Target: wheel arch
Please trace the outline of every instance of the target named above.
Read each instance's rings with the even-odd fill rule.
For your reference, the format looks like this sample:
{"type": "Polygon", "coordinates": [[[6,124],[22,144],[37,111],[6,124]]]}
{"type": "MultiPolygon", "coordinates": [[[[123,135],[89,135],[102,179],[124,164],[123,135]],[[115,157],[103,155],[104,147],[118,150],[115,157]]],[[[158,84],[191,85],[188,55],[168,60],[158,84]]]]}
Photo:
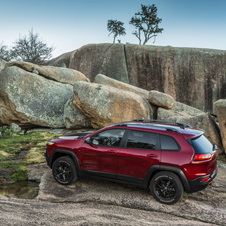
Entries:
{"type": "Polygon", "coordinates": [[[49,165],[52,170],[52,166],[54,162],[54,161],[60,157],[64,156],[68,156],[72,158],[73,161],[75,166],[78,173],[79,175],[80,173],[80,169],[77,156],[76,156],[74,152],[68,150],[60,149],[55,149],[52,154],[50,158],[50,160],[49,165]]]}
{"type": "Polygon", "coordinates": [[[186,177],[182,170],[178,168],[170,166],[154,165],[150,167],[146,175],[144,180],[144,184],[145,188],[148,188],[149,185],[151,180],[155,174],[161,171],[166,171],[174,173],[178,176],[181,181],[185,191],[189,193],[191,190],[190,186],[186,177]]]}

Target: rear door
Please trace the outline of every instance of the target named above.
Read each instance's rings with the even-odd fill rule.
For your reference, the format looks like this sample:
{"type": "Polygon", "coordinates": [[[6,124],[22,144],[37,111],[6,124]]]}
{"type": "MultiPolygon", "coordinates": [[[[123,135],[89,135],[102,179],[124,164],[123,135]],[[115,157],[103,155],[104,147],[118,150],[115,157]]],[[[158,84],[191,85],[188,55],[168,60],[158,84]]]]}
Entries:
{"type": "Polygon", "coordinates": [[[148,170],[152,165],[159,164],[161,158],[161,154],[159,142],[159,134],[147,132],[136,130],[127,130],[127,140],[124,145],[124,147],[120,150],[117,171],[117,179],[122,180],[128,181],[136,183],[140,183],[142,184],[148,170]]]}

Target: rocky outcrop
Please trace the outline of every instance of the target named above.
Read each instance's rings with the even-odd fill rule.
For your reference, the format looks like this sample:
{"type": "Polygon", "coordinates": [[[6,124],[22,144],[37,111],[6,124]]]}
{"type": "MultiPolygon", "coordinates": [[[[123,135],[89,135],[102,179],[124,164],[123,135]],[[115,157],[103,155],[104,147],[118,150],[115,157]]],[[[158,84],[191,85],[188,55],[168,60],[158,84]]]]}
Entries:
{"type": "Polygon", "coordinates": [[[50,60],[48,63],[48,65],[54,66],[57,67],[62,67],[69,68],[70,61],[70,57],[74,51],[70,52],[68,52],[61,55],[55,58],[50,60]]]}
{"type": "Polygon", "coordinates": [[[75,105],[74,103],[73,105],[74,100],[73,95],[72,96],[67,102],[64,107],[64,122],[67,129],[73,129],[88,128],[92,128],[90,120],[85,116],[82,113],[75,105]]]}
{"type": "Polygon", "coordinates": [[[165,205],[157,202],[150,193],[150,191],[142,188],[115,183],[101,180],[86,178],[81,178],[73,184],[66,186],[62,186],[55,181],[50,170],[43,169],[44,174],[41,180],[39,196],[34,200],[3,199],[0,195],[1,211],[1,221],[3,225],[9,225],[13,223],[21,225],[28,225],[34,218],[28,217],[31,215],[35,217],[35,223],[39,225],[77,225],[86,223],[86,225],[100,225],[104,223],[106,225],[138,225],[142,226],[151,225],[166,225],[177,226],[181,225],[192,226],[200,226],[225,225],[226,194],[225,190],[226,184],[225,176],[226,172],[225,164],[218,162],[218,175],[213,183],[213,187],[209,186],[200,192],[188,193],[184,193],[183,197],[179,203],[175,205],[165,205]],[[56,208],[64,216],[66,212],[68,217],[56,217],[56,208]],[[24,218],[18,218],[18,213],[24,215],[24,218]],[[175,216],[180,217],[180,219],[176,220],[175,216]],[[42,217],[45,212],[45,218],[42,217]],[[43,211],[39,212],[40,208],[43,211]]]}
{"type": "Polygon", "coordinates": [[[211,116],[209,113],[205,113],[199,114],[195,116],[189,116],[188,114],[180,112],[176,112],[171,110],[166,110],[162,108],[158,108],[158,118],[159,120],[163,120],[175,122],[185,123],[192,126],[193,127],[204,130],[205,131],[204,135],[214,144],[216,144],[218,147],[219,154],[221,154],[225,151],[222,145],[222,142],[219,128],[215,121],[211,116]]]}
{"type": "Polygon", "coordinates": [[[74,94],[75,104],[78,109],[86,116],[91,120],[91,123],[94,128],[100,128],[109,125],[138,118],[151,118],[153,114],[152,110],[149,103],[145,99],[138,95],[134,93],[125,91],[108,86],[99,84],[92,84],[85,82],[77,82],[74,86],[74,94]]]}
{"type": "Polygon", "coordinates": [[[206,113],[198,109],[184,104],[179,102],[175,102],[175,104],[173,108],[169,110],[167,110],[163,108],[159,107],[157,111],[157,119],[160,120],[167,120],[171,118],[172,117],[187,117],[196,116],[200,114],[202,114],[206,113]]]}
{"type": "Polygon", "coordinates": [[[165,108],[165,109],[169,109],[173,108],[174,104],[175,106],[175,101],[171,96],[161,92],[159,92],[155,90],[151,90],[149,93],[148,101],[154,105],[165,108]]]}
{"type": "Polygon", "coordinates": [[[215,109],[218,121],[219,121],[219,124],[221,133],[222,141],[225,151],[226,154],[226,99],[222,99],[217,101],[214,104],[215,109]]]}
{"type": "Polygon", "coordinates": [[[67,53],[49,62],[48,65],[56,66],[63,63],[67,65],[67,67],[80,71],[83,73],[93,82],[96,75],[100,73],[101,74],[105,74],[112,78],[116,79],[123,82],[129,83],[127,66],[126,62],[125,51],[124,45],[120,44],[89,44],[78,49],[74,51],[69,54],[67,53]]]}
{"type": "Polygon", "coordinates": [[[187,105],[179,102],[176,102],[174,106],[171,110],[174,111],[186,114],[192,116],[196,116],[196,115],[204,113],[204,112],[198,109],[187,105]]]}
{"type": "Polygon", "coordinates": [[[0,58],[0,71],[4,69],[6,62],[0,58]]]}
{"type": "Polygon", "coordinates": [[[221,98],[226,98],[226,51],[218,50],[191,48],[179,48],[167,46],[166,47],[142,45],[125,44],[93,44],[84,46],[77,50],[63,55],[49,62],[51,66],[63,61],[68,67],[82,72],[92,81],[94,81],[95,76],[100,73],[112,78],[116,79],[147,90],[156,90],[171,95],[177,101],[199,109],[203,111],[214,111],[213,106],[213,102],[221,98]]]}
{"type": "MultiPolygon", "coordinates": [[[[148,91],[137,87],[126,83],[124,82],[119,81],[115,79],[110,78],[102,74],[98,74],[95,78],[95,83],[106,85],[120,89],[124,91],[127,91],[132,92],[138,95],[139,95],[147,100],[148,100],[149,96],[149,92],[148,91]]],[[[150,104],[153,113],[153,117],[156,117],[157,111],[157,106],[150,104]]]]}
{"type": "Polygon", "coordinates": [[[89,80],[85,75],[78,71],[66,68],[61,67],[45,66],[40,66],[32,63],[21,61],[16,61],[12,62],[6,63],[6,67],[16,66],[25,70],[29,72],[37,74],[51,80],[66,84],[74,85],[77,81],[84,81],[89,82],[89,80]]]}
{"type": "Polygon", "coordinates": [[[190,117],[192,116],[188,114],[183,112],[179,112],[171,110],[169,110],[159,107],[157,111],[157,118],[158,120],[162,120],[171,121],[169,120],[173,117],[190,117]]]}
{"type": "Polygon", "coordinates": [[[58,128],[65,127],[63,118],[64,108],[65,104],[71,96],[73,92],[73,87],[68,84],[64,84],[54,81],[45,78],[34,73],[31,73],[20,68],[15,66],[11,66],[6,69],[0,73],[0,119],[1,123],[9,125],[13,122],[22,127],[41,126],[47,127],[58,128]]]}
{"type": "Polygon", "coordinates": [[[149,95],[149,92],[147,90],[139,88],[135,86],[119,81],[115,79],[110,78],[107,76],[102,74],[98,74],[95,78],[95,83],[106,85],[120,89],[124,91],[127,91],[136,93],[138,95],[142,96],[144,98],[148,99],[149,95]]]}

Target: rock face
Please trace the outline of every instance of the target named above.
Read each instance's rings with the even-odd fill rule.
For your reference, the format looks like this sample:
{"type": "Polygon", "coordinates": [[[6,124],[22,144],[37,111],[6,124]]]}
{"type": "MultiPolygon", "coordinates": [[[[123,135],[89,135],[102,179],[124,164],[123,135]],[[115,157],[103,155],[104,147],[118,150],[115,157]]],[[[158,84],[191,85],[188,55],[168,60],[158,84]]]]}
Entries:
{"type": "Polygon", "coordinates": [[[34,125],[39,126],[43,126],[47,127],[58,128],[65,127],[63,118],[64,108],[65,104],[71,96],[73,92],[73,87],[68,84],[62,84],[42,77],[36,74],[28,72],[22,69],[14,66],[8,68],[1,72],[0,77],[0,123],[9,125],[13,122],[22,127],[23,126],[29,127],[34,125]]]}
{"type": "Polygon", "coordinates": [[[66,63],[67,67],[83,72],[91,81],[94,81],[95,76],[100,73],[112,78],[116,79],[147,90],[156,90],[171,95],[176,101],[181,102],[199,109],[203,111],[213,111],[213,102],[217,100],[226,98],[226,51],[220,50],[189,48],[177,48],[168,46],[164,47],[143,45],[121,44],[95,44],[84,46],[77,50],[63,55],[48,63],[51,65],[66,63]]]}
{"type": "Polygon", "coordinates": [[[179,102],[176,102],[174,106],[174,107],[170,110],[175,111],[182,113],[187,114],[191,116],[196,116],[196,115],[204,113],[204,112],[198,109],[187,105],[179,102]]]}
{"type": "Polygon", "coordinates": [[[63,63],[68,67],[82,72],[93,82],[96,75],[99,74],[105,74],[109,77],[113,78],[126,83],[129,83],[127,66],[126,64],[125,49],[124,45],[120,44],[89,44],[78,49],[70,53],[63,54],[55,59],[51,60],[47,65],[57,66],[63,63]]]}
{"type": "Polygon", "coordinates": [[[121,90],[109,86],[98,84],[92,84],[85,82],[77,82],[74,86],[74,94],[75,104],[78,109],[86,116],[91,120],[91,123],[94,128],[99,128],[116,123],[130,120],[138,118],[151,118],[153,114],[150,105],[146,100],[134,93],[121,90]]]}
{"type": "Polygon", "coordinates": [[[221,138],[220,131],[218,126],[209,113],[205,113],[199,114],[195,116],[190,116],[186,113],[180,112],[175,112],[171,110],[166,110],[162,108],[158,108],[158,119],[160,120],[164,120],[189,124],[193,127],[204,130],[205,131],[204,135],[213,143],[217,145],[218,147],[219,154],[222,154],[224,151],[221,138]]]}
{"type": "Polygon", "coordinates": [[[82,113],[73,103],[74,100],[72,96],[67,102],[65,105],[64,110],[64,122],[67,129],[74,129],[87,128],[92,128],[90,120],[85,116],[82,113]]]}
{"type": "Polygon", "coordinates": [[[226,99],[222,99],[217,101],[214,104],[215,109],[219,123],[221,133],[222,141],[224,148],[226,154],[226,99]]]}
{"type": "Polygon", "coordinates": [[[59,67],[45,66],[41,66],[27,62],[19,61],[14,61],[16,62],[12,62],[6,63],[6,67],[16,66],[21,68],[29,72],[31,72],[47,78],[51,80],[60,82],[61,83],[73,85],[78,81],[85,81],[89,82],[89,80],[85,75],[78,71],[70,69],[59,67]]]}
{"type": "Polygon", "coordinates": [[[171,96],[164,93],[159,92],[155,90],[153,90],[149,92],[149,96],[148,98],[149,102],[157,106],[162,107],[168,109],[170,109],[174,107],[175,103],[175,101],[171,96]]]}
{"type": "Polygon", "coordinates": [[[6,62],[0,58],[0,71],[4,69],[6,62]]]}
{"type": "Polygon", "coordinates": [[[124,90],[122,91],[127,91],[136,93],[136,94],[141,96],[147,99],[148,99],[149,93],[147,90],[139,88],[135,86],[119,81],[115,79],[110,78],[105,75],[101,74],[98,74],[95,78],[95,83],[106,85],[120,89],[124,90]]]}
{"type": "Polygon", "coordinates": [[[163,120],[170,121],[172,117],[190,117],[192,116],[188,114],[183,112],[179,112],[171,110],[167,110],[163,108],[159,107],[157,111],[157,119],[159,120],[163,120]]]}

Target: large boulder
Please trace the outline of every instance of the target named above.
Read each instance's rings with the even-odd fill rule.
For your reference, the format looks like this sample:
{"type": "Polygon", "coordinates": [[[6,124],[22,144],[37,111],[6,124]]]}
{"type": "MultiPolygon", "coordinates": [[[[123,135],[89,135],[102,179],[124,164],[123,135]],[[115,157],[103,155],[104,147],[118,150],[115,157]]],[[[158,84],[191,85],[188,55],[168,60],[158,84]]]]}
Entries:
{"type": "Polygon", "coordinates": [[[180,112],[168,111],[164,109],[159,108],[158,111],[158,118],[159,120],[163,120],[175,122],[185,123],[192,126],[193,127],[204,130],[205,132],[204,134],[210,141],[218,146],[219,154],[222,154],[224,151],[222,144],[222,142],[219,128],[215,121],[209,113],[205,113],[199,114],[195,116],[189,116],[185,114],[180,112]],[[166,116],[166,118],[163,117],[166,116]]]}
{"type": "Polygon", "coordinates": [[[134,93],[125,91],[112,87],[104,85],[98,84],[92,84],[85,82],[77,82],[74,86],[74,98],[76,107],[86,116],[90,119],[92,124],[93,128],[100,128],[116,123],[130,120],[140,118],[151,118],[153,114],[151,107],[147,100],[138,95],[134,93]]]}
{"type": "Polygon", "coordinates": [[[186,113],[182,112],[179,112],[171,110],[167,110],[163,108],[159,107],[157,110],[157,120],[162,120],[171,121],[169,120],[173,117],[190,117],[190,115],[186,113]]]}
{"type": "Polygon", "coordinates": [[[70,53],[64,54],[50,61],[47,65],[58,65],[64,62],[68,67],[82,72],[93,82],[96,75],[100,73],[108,75],[110,77],[126,83],[129,83],[125,49],[123,44],[116,44],[106,43],[104,44],[90,44],[82,47],[70,53]]]}
{"type": "Polygon", "coordinates": [[[61,67],[47,66],[40,66],[32,63],[21,61],[13,61],[15,62],[10,62],[6,63],[6,67],[16,66],[21,68],[29,72],[31,72],[39,75],[51,80],[60,82],[61,83],[73,85],[78,81],[85,81],[89,82],[89,80],[85,75],[80,72],[79,71],[61,67]]]}
{"type": "Polygon", "coordinates": [[[67,129],[74,129],[87,128],[92,128],[90,120],[75,106],[74,101],[73,94],[70,99],[66,102],[64,109],[64,122],[67,129]]]}
{"type": "Polygon", "coordinates": [[[0,58],[0,71],[4,69],[6,62],[0,58]]]}
{"type": "Polygon", "coordinates": [[[148,99],[150,103],[160,107],[162,107],[166,109],[170,109],[174,107],[175,103],[175,102],[174,98],[169,95],[155,90],[151,90],[149,93],[149,95],[148,99]]]}
{"type": "Polygon", "coordinates": [[[95,78],[95,83],[111,86],[116,88],[121,89],[125,91],[133,92],[147,99],[148,99],[149,95],[149,91],[145,90],[129,84],[119,81],[115,79],[110,78],[107,76],[102,74],[98,74],[95,78]]]}
{"type": "Polygon", "coordinates": [[[47,62],[47,65],[52,66],[58,67],[62,67],[69,68],[70,60],[70,58],[72,54],[74,51],[70,52],[68,52],[61,55],[55,58],[54,58],[47,62]]]}
{"type": "Polygon", "coordinates": [[[64,124],[63,114],[64,112],[64,106],[73,93],[73,87],[68,84],[62,84],[58,82],[50,80],[36,74],[28,72],[22,69],[15,66],[11,66],[6,69],[0,73],[0,123],[10,125],[11,123],[15,123],[21,127],[44,126],[44,127],[61,128],[65,127],[64,124]]]}
{"type": "Polygon", "coordinates": [[[70,68],[75,69],[83,73],[93,82],[96,75],[100,73],[112,78],[116,79],[147,90],[156,90],[171,95],[177,101],[199,109],[203,111],[214,111],[213,106],[213,102],[220,98],[222,99],[226,98],[226,50],[219,50],[192,48],[180,48],[168,46],[163,47],[150,45],[120,44],[92,44],[84,46],[77,50],[63,55],[50,62],[51,65],[56,65],[63,62],[70,68]]]}
{"type": "Polygon", "coordinates": [[[195,116],[199,114],[203,114],[204,112],[198,109],[188,105],[178,102],[176,102],[174,106],[171,110],[174,111],[190,115],[191,116],[195,116]]]}
{"type": "Polygon", "coordinates": [[[221,99],[219,100],[214,103],[214,107],[216,112],[217,118],[218,119],[221,133],[222,141],[225,153],[226,153],[226,99],[221,99]]]}

